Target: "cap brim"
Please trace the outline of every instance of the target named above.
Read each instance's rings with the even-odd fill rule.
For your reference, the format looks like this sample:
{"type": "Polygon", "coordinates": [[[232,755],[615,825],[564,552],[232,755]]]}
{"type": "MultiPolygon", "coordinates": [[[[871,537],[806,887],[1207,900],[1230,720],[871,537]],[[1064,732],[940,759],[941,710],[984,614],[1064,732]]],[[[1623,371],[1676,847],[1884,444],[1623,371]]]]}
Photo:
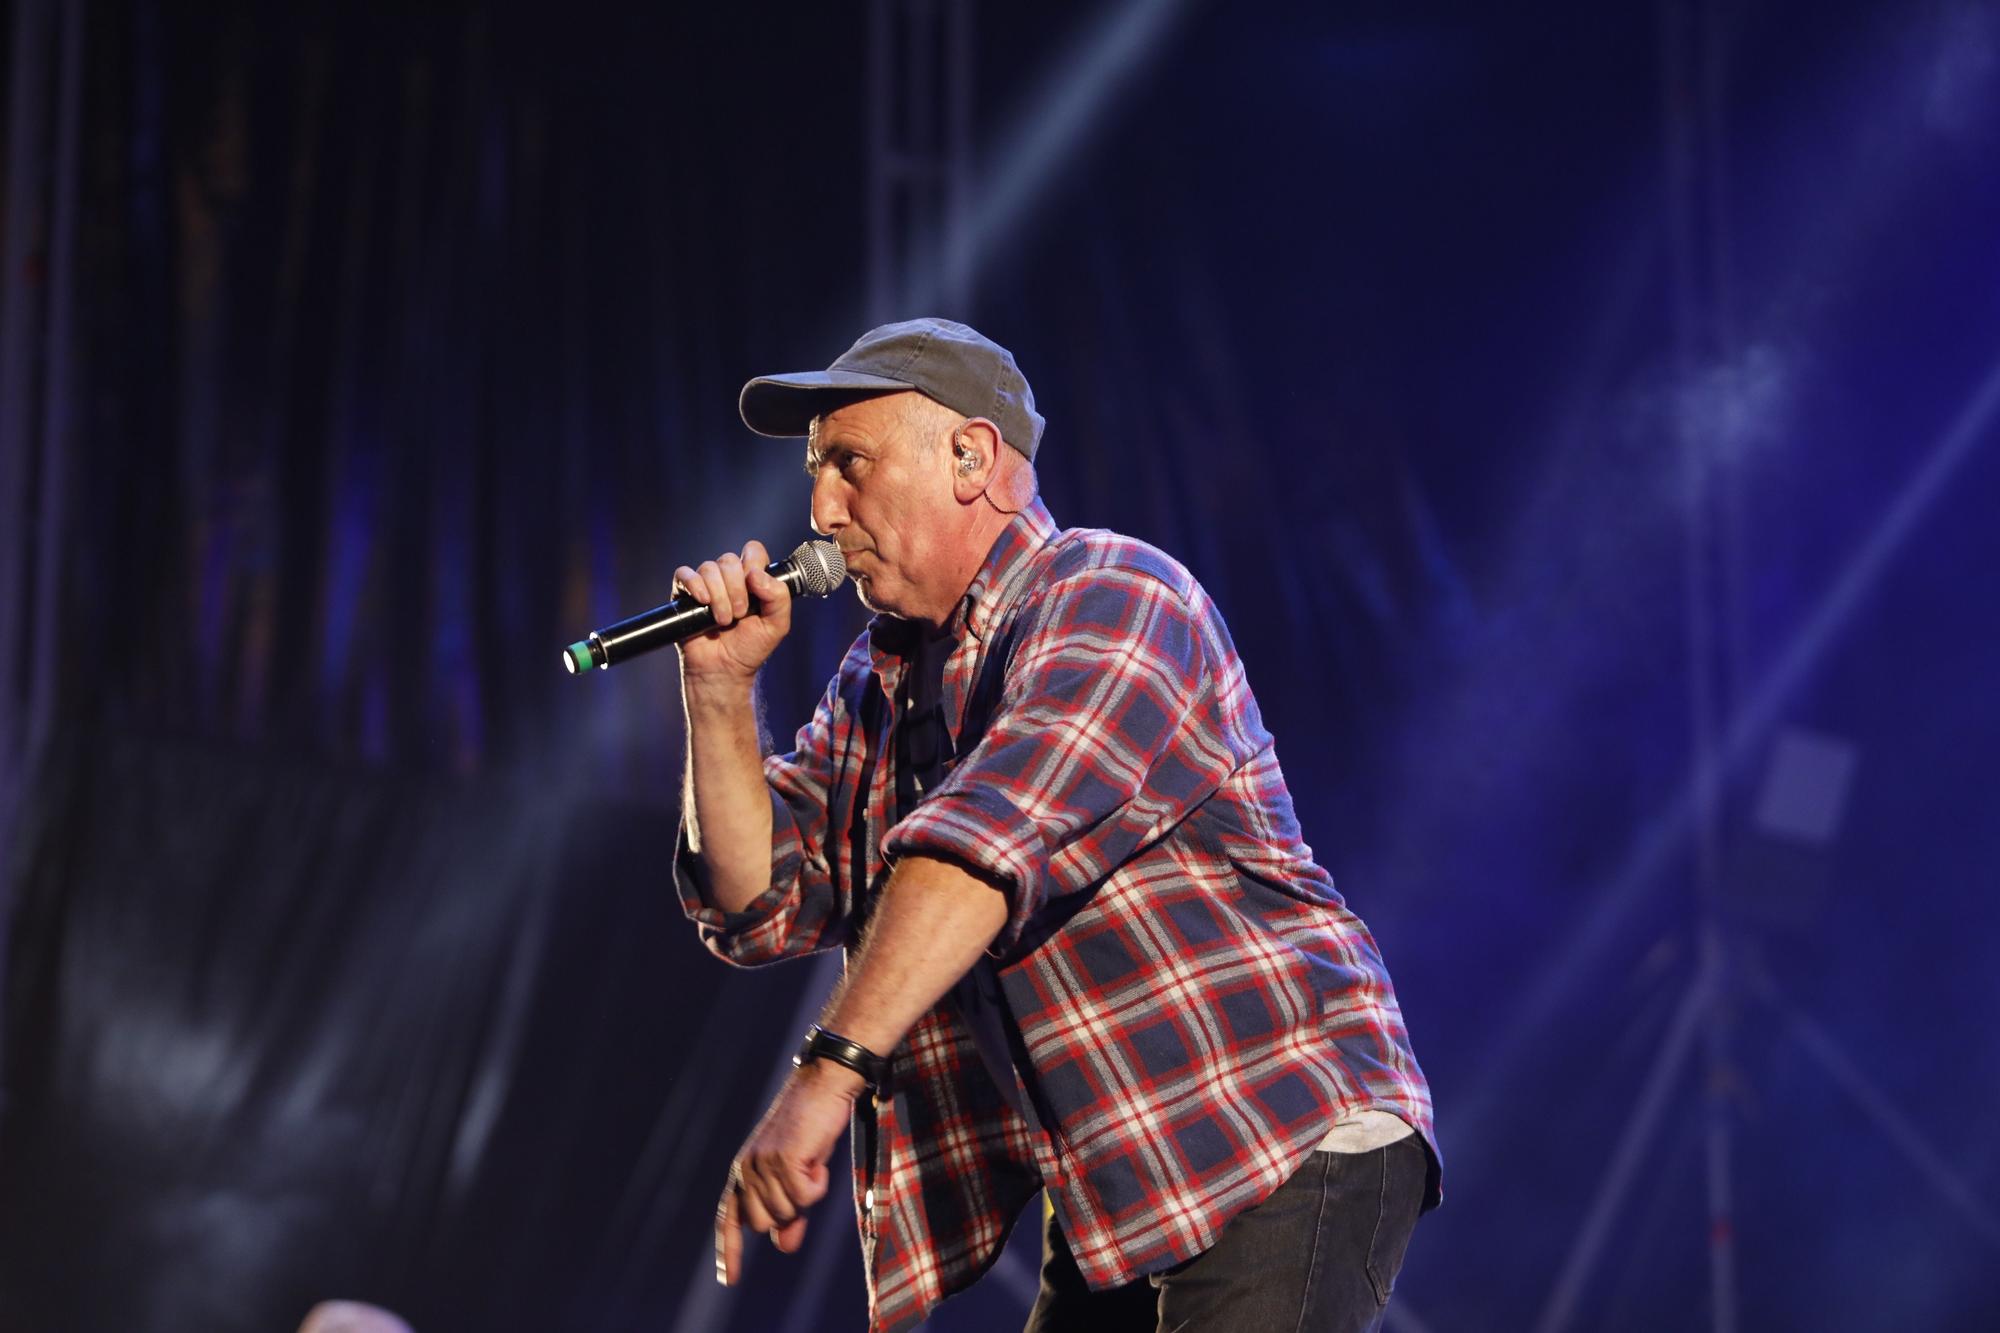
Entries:
{"type": "Polygon", "coordinates": [[[739,397],[739,413],[748,428],[761,435],[780,438],[806,436],[813,418],[849,402],[879,394],[912,390],[912,385],[883,377],[847,371],[812,371],[754,378],[745,385],[739,397]]]}

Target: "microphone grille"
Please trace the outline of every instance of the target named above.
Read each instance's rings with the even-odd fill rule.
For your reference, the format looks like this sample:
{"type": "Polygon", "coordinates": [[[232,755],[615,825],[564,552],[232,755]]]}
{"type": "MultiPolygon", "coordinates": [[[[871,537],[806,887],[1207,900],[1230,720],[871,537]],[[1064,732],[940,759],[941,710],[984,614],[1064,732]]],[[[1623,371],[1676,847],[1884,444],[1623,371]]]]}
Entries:
{"type": "Polygon", "coordinates": [[[826,596],[840,586],[846,576],[846,562],[843,554],[834,543],[824,540],[803,542],[792,553],[790,561],[800,574],[799,592],[816,596],[826,596]]]}

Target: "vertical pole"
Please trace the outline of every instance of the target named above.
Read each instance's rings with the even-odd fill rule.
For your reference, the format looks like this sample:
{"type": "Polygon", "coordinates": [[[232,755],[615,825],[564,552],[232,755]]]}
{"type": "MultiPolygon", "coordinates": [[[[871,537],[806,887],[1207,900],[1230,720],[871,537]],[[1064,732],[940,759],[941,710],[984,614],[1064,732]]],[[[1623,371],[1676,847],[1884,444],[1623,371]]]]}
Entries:
{"type": "Polygon", "coordinates": [[[5,267],[0,274],[0,994],[4,996],[14,883],[9,859],[26,794],[52,729],[58,665],[54,649],[73,394],[75,269],[83,71],[84,2],[75,0],[61,8],[59,63],[48,60],[53,18],[48,0],[21,0],[14,30],[5,267]],[[54,103],[57,133],[53,160],[49,155],[50,99],[47,72],[53,63],[58,72],[54,103]]]}
{"type": "Polygon", "coordinates": [[[898,35],[900,106],[899,156],[902,207],[899,212],[896,256],[898,317],[934,314],[937,263],[941,235],[937,162],[938,100],[936,13],[941,0],[902,0],[898,35]]]}
{"type": "Polygon", "coordinates": [[[869,19],[867,134],[869,146],[867,222],[868,321],[871,326],[889,321],[897,303],[894,290],[892,197],[895,191],[897,164],[891,129],[891,91],[898,67],[892,11],[902,0],[870,0],[869,19]]]}
{"type": "Polygon", "coordinates": [[[1708,1002],[1703,1034],[1707,1068],[1703,1104],[1710,1326],[1717,1333],[1736,1330],[1731,1023],[1734,999],[1732,943],[1722,915],[1721,720],[1741,669],[1739,546],[1733,471],[1709,434],[1712,418],[1697,402],[1709,393],[1729,393],[1721,253],[1726,232],[1718,147],[1721,130],[1720,0],[1666,0],[1662,13],[1663,96],[1669,245],[1672,269],[1675,378],[1680,394],[1676,423],[1684,481],[1684,584],[1688,633],[1687,671],[1691,759],[1692,883],[1698,918],[1698,956],[1708,1002]],[[1718,367],[1724,379],[1707,383],[1718,367]]]}
{"type": "Polygon", "coordinates": [[[945,133],[943,145],[942,264],[944,293],[949,313],[960,319],[970,319],[973,298],[970,241],[971,176],[971,123],[974,100],[974,71],[972,52],[974,13],[972,0],[945,0],[945,133]]]}
{"type": "Polygon", "coordinates": [[[8,829],[23,775],[22,664],[27,621],[23,614],[27,559],[33,541],[27,492],[36,433],[40,331],[46,288],[47,171],[49,46],[53,12],[50,0],[18,0],[12,37],[5,244],[0,267],[0,833],[8,829]]]}
{"type": "MultiPolygon", "coordinates": [[[[32,632],[29,643],[27,737],[22,753],[24,778],[33,772],[51,732],[57,701],[57,606],[60,598],[61,556],[66,528],[66,495],[72,440],[75,375],[75,302],[78,199],[82,149],[81,136],[85,0],[70,0],[63,6],[59,126],[52,228],[40,477],[32,632]]],[[[0,969],[4,969],[4,950],[0,950],[0,969]]]]}
{"type": "MultiPolygon", "coordinates": [[[[1717,794],[1711,786],[1709,807],[1703,812],[1705,932],[1714,967],[1706,1035],[1705,1133],[1711,1326],[1715,1333],[1736,1333],[1737,1319],[1733,1181],[1735,1056],[1731,1039],[1737,995],[1737,960],[1718,901],[1727,884],[1717,860],[1718,823],[1717,794]]],[[[1742,460],[1729,458],[1713,478],[1711,505],[1713,578],[1708,597],[1715,708],[1709,713],[1707,737],[1714,783],[1725,764],[1718,718],[1733,715],[1741,700],[1746,663],[1743,588],[1742,460]]],[[[1728,0],[1704,0],[1700,13],[1702,181],[1707,229],[1707,331],[1717,362],[1728,369],[1736,365],[1727,259],[1726,162],[1723,155],[1724,7],[1728,0]]]]}
{"type": "Polygon", "coordinates": [[[973,285],[969,220],[974,67],[972,48],[973,0],[871,0],[868,61],[868,322],[939,313],[968,317],[973,285]]]}
{"type": "Polygon", "coordinates": [[[1584,1222],[1536,1322],[1535,1333],[1566,1333],[1576,1320],[1586,1286],[1609,1241],[1615,1223],[1639,1178],[1639,1171],[1670,1105],[1679,1095],[1683,1075],[1710,1004],[1706,973],[1697,973],[1686,990],[1617,1141],[1610,1163],[1600,1181],[1584,1222]]]}

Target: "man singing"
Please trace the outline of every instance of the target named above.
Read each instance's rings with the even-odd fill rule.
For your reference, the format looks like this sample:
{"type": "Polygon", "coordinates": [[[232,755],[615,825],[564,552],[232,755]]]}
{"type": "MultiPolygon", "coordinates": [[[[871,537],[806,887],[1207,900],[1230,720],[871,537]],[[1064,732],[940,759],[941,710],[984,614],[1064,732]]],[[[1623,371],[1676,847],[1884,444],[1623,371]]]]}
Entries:
{"type": "Polygon", "coordinates": [[[825,371],[756,378],[742,390],[742,419],[760,435],[806,437],[813,528],[837,543],[873,621],[851,647],[790,754],[767,755],[754,700],[756,673],[790,628],[790,597],[759,542],[675,574],[682,589],[713,608],[716,629],[680,646],[689,768],[676,883],[709,948],[746,966],[842,945],[846,976],[799,1052],[798,1067],[734,1160],[718,1214],[718,1276],[736,1280],[745,1228],[795,1251],[848,1126],[873,1329],[904,1328],[987,1271],[1024,1205],[1047,1189],[1043,1279],[1029,1329],[1362,1330],[1378,1322],[1419,1212],[1439,1198],[1430,1099],[1376,943],[1306,847],[1267,731],[1221,616],[1189,572],[1154,547],[1098,529],[1059,530],[1038,496],[1033,462],[1045,423],[1011,354],[965,325],[928,318],[871,329],[825,371]]]}

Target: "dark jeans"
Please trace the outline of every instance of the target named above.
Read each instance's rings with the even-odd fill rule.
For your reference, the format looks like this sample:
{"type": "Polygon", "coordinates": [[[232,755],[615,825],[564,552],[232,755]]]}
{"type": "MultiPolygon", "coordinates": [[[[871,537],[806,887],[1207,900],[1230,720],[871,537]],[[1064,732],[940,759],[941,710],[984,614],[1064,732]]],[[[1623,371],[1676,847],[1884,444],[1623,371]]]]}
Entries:
{"type": "Polygon", "coordinates": [[[1415,1134],[1375,1151],[1357,1154],[1315,1152],[1273,1196],[1229,1222],[1212,1248],[1161,1273],[1106,1291],[1087,1289],[1052,1216],[1046,1220],[1040,1294],[1028,1318],[1026,1333],[1358,1333],[1378,1327],[1420,1210],[1428,1166],[1420,1139],[1415,1134]]]}

